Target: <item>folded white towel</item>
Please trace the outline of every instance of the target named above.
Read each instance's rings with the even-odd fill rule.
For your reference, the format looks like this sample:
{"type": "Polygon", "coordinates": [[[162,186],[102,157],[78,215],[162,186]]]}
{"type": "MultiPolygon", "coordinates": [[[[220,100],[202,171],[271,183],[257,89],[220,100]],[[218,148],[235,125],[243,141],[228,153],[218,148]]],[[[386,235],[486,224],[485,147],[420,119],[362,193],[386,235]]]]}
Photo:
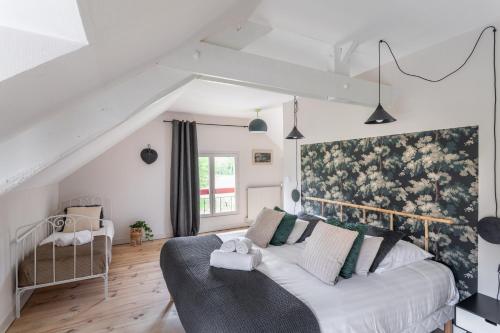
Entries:
{"type": "Polygon", "coordinates": [[[82,245],[91,242],[93,238],[92,232],[88,230],[79,231],[74,233],[67,233],[59,232],[55,233],[54,237],[54,241],[55,245],[59,247],[73,245],[82,245]]]}
{"type": "Polygon", "coordinates": [[[236,250],[236,246],[237,240],[236,238],[228,240],[224,242],[223,242],[220,248],[221,251],[226,252],[233,252],[236,250]]]}
{"type": "Polygon", "coordinates": [[[239,237],[237,238],[236,247],[236,252],[243,254],[247,254],[248,253],[252,250],[252,246],[253,244],[251,240],[245,237],[239,237]]]}
{"type": "Polygon", "coordinates": [[[221,250],[215,250],[211,253],[210,260],[210,265],[215,267],[228,269],[250,271],[257,267],[261,263],[262,257],[261,251],[258,249],[253,249],[247,254],[243,254],[235,252],[224,252],[221,250]]]}

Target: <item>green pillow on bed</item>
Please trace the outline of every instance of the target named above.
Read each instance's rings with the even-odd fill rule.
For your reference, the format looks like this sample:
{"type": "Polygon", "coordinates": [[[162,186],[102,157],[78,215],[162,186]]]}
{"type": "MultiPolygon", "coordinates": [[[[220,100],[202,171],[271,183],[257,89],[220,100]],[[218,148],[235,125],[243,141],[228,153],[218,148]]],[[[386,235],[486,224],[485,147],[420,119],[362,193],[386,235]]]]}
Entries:
{"type": "Polygon", "coordinates": [[[275,207],[274,210],[282,212],[285,212],[285,216],[282,219],[272,238],[270,242],[271,245],[279,246],[285,244],[288,238],[294,227],[297,217],[296,215],[289,214],[284,211],[278,207],[275,207]]]}
{"type": "Polygon", "coordinates": [[[339,227],[350,230],[359,232],[355,240],[340,272],[340,276],[347,279],[352,277],[353,272],[354,273],[356,265],[364,238],[366,231],[366,225],[359,223],[345,223],[341,222],[336,218],[329,218],[326,223],[339,227]]]}

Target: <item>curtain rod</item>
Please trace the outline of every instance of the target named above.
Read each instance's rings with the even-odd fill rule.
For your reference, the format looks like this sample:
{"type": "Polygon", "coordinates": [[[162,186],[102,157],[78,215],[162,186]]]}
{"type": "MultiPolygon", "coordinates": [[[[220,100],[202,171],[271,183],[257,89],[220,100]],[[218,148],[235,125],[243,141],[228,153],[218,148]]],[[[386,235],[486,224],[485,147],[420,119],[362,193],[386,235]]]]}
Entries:
{"type": "MultiPolygon", "coordinates": [[[[215,126],[226,127],[233,127],[244,128],[248,128],[248,126],[246,125],[242,125],[226,124],[208,123],[196,122],[197,125],[215,126]]],[[[170,120],[163,120],[164,123],[172,123],[172,121],[170,120]]]]}

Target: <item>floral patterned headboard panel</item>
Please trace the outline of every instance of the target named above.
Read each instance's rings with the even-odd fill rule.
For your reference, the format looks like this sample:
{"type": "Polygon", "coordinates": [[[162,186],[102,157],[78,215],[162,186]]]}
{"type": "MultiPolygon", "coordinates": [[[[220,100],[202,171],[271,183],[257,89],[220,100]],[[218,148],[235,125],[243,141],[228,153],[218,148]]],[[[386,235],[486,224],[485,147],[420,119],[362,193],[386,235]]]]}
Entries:
{"type": "MultiPolygon", "coordinates": [[[[446,264],[453,272],[462,298],[469,296],[477,291],[477,266],[478,258],[476,229],[478,217],[478,126],[473,126],[405,134],[301,145],[301,180],[302,198],[315,197],[341,201],[436,217],[445,217],[453,220],[454,225],[430,224],[430,251],[436,256],[436,260],[446,264]]],[[[395,219],[394,228],[405,231],[414,243],[422,246],[423,238],[422,224],[408,219],[395,219]]],[[[388,218],[380,214],[370,214],[367,219],[368,223],[388,226],[388,218]]],[[[361,212],[355,209],[343,210],[344,220],[359,220],[361,212]]],[[[303,199],[302,204],[306,212],[319,213],[319,207],[314,203],[303,199]]],[[[325,215],[339,215],[334,207],[328,207],[325,215]]]]}

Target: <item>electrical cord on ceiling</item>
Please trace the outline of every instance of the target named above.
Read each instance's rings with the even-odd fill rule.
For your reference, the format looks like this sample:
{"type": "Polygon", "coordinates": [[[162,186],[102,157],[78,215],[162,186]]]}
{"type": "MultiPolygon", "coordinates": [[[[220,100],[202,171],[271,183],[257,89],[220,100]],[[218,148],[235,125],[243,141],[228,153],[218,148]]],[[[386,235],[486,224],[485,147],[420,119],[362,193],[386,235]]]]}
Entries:
{"type": "MultiPolygon", "coordinates": [[[[456,73],[466,65],[476,50],[477,46],[483,35],[487,30],[492,29],[493,33],[493,80],[494,98],[493,121],[494,154],[494,187],[495,209],[495,216],[498,217],[497,183],[497,173],[496,168],[497,162],[497,150],[496,146],[497,142],[496,137],[496,125],[497,95],[497,86],[496,63],[496,26],[491,25],[484,28],[480,33],[474,44],[473,48],[464,61],[459,67],[440,78],[436,79],[426,78],[426,77],[408,72],[402,69],[391,47],[387,41],[383,40],[379,40],[379,49],[381,44],[385,44],[387,47],[398,69],[402,74],[429,82],[434,83],[440,82],[456,73]]],[[[499,284],[500,282],[500,272],[499,274],[499,284]]],[[[500,291],[500,283],[499,285],[499,293],[500,291]]],[[[380,69],[380,63],[379,65],[379,71],[380,69]]]]}

